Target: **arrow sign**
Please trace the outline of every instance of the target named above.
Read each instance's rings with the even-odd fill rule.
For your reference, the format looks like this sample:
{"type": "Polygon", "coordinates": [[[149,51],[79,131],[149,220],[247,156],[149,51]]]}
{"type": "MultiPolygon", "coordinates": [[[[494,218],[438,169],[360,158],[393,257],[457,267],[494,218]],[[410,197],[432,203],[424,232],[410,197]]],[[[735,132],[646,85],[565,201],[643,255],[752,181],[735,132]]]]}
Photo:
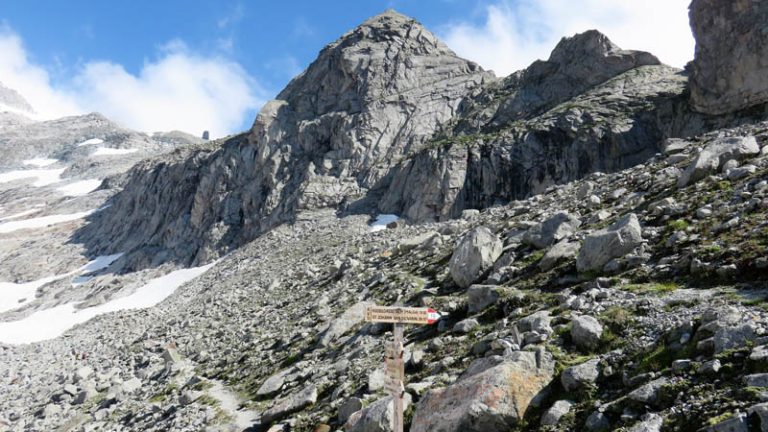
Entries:
{"type": "Polygon", "coordinates": [[[376,306],[367,306],[365,314],[365,321],[372,322],[403,324],[425,324],[429,325],[434,323],[442,317],[439,312],[431,308],[394,307],[376,306]]]}

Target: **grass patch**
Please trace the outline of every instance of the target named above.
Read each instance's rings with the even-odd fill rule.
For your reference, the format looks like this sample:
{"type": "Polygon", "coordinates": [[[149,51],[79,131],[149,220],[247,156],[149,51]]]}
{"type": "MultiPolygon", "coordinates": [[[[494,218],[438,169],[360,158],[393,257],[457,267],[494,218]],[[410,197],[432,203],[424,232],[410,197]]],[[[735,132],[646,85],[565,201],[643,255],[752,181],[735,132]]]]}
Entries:
{"type": "Polygon", "coordinates": [[[622,289],[637,294],[648,294],[663,295],[677,290],[680,286],[674,282],[654,283],[630,284],[623,286],[622,289]]]}
{"type": "Polygon", "coordinates": [[[682,219],[676,219],[678,220],[670,221],[667,226],[669,230],[676,231],[684,231],[690,226],[688,222],[682,219]]]}

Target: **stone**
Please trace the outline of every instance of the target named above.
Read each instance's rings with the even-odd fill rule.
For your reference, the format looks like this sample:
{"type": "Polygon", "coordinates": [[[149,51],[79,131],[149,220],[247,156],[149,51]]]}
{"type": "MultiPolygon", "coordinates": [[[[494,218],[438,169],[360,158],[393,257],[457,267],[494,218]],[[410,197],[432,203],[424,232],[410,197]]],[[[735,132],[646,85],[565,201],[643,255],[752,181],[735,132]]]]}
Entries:
{"type": "Polygon", "coordinates": [[[748,386],[757,387],[768,387],[768,373],[759,373],[755,374],[751,374],[744,377],[745,384],[748,386]]]}
{"type": "Polygon", "coordinates": [[[179,403],[182,405],[188,405],[193,403],[204,395],[201,391],[188,390],[183,392],[179,398],[179,403]]]}
{"type": "Polygon", "coordinates": [[[756,362],[765,362],[768,358],[768,345],[760,345],[753,348],[750,354],[749,359],[756,362]]]}
{"type": "Polygon", "coordinates": [[[759,154],[760,149],[754,136],[749,136],[745,137],[729,137],[716,139],[706,145],[696,156],[691,163],[685,170],[678,181],[678,187],[682,188],[698,181],[720,170],[723,165],[730,160],[740,161],[759,154]]]}
{"type": "Polygon", "coordinates": [[[539,311],[518,320],[517,327],[520,332],[529,332],[531,331],[544,334],[551,334],[553,330],[550,325],[552,318],[550,315],[549,311],[543,310],[545,311],[539,311]]]}
{"type": "Polygon", "coordinates": [[[691,76],[691,106],[701,112],[717,115],[739,110],[768,101],[768,79],[764,73],[768,56],[768,49],[765,45],[765,24],[768,20],[768,6],[764,2],[748,0],[736,0],[725,2],[714,0],[692,0],[690,7],[690,21],[696,43],[696,47],[691,76]]]}
{"type": "Polygon", "coordinates": [[[523,242],[531,245],[539,249],[548,247],[572,235],[581,225],[581,221],[576,217],[566,212],[558,212],[541,223],[534,226],[527,231],[523,237],[523,242]]]}
{"type": "Polygon", "coordinates": [[[77,396],[78,392],[77,386],[76,386],[72,384],[68,384],[64,385],[63,390],[66,394],[68,394],[72,396],[77,396]]]}
{"type": "Polygon", "coordinates": [[[288,415],[314,404],[317,400],[318,394],[317,387],[313,385],[309,385],[303,389],[284,398],[279,400],[261,415],[261,423],[268,424],[272,422],[283,418],[288,415]]]}
{"type": "Polygon", "coordinates": [[[592,359],[583,363],[566,368],[561,375],[561,383],[564,389],[569,392],[586,389],[592,386],[596,383],[600,373],[599,364],[599,359],[592,359]]]}
{"type": "Polygon", "coordinates": [[[76,370],[74,377],[74,382],[81,382],[86,380],[92,376],[94,372],[93,368],[89,366],[84,366],[76,370]]]}
{"type": "Polygon", "coordinates": [[[387,374],[383,369],[377,368],[372,371],[368,374],[367,387],[369,392],[373,393],[384,388],[386,384],[387,378],[387,374]]]}
{"type": "Polygon", "coordinates": [[[361,399],[356,397],[351,397],[342,403],[339,408],[338,413],[338,421],[343,424],[355,413],[363,409],[363,403],[361,399]]]}
{"type": "Polygon", "coordinates": [[[82,404],[88,401],[98,395],[98,391],[92,387],[86,387],[78,393],[73,402],[73,403],[77,405],[82,404]]]}
{"type": "Polygon", "coordinates": [[[343,312],[340,316],[333,320],[327,330],[321,333],[317,340],[321,346],[327,346],[334,341],[349,331],[364,320],[366,307],[374,303],[366,302],[358,302],[343,312]]]}
{"type": "Polygon", "coordinates": [[[576,261],[578,271],[582,272],[600,270],[612,259],[622,257],[629,253],[643,242],[642,231],[637,216],[633,213],[629,213],[607,228],[588,235],[583,243],[576,261]]]}
{"type": "Polygon", "coordinates": [[[501,256],[503,245],[500,239],[486,227],[478,227],[470,231],[462,237],[454,251],[449,264],[450,273],[455,283],[463,288],[467,288],[492,268],[493,264],[501,256]]]}
{"type": "Polygon", "coordinates": [[[762,403],[751,406],[747,411],[748,414],[755,428],[759,426],[760,432],[768,432],[768,403],[762,403]]]}
{"type": "MultiPolygon", "coordinates": [[[[347,421],[344,427],[345,432],[392,432],[392,415],[394,408],[394,404],[391,396],[377,400],[367,407],[352,414],[347,421]]],[[[405,412],[412,402],[412,396],[408,393],[403,394],[403,406],[405,412]]]]}
{"type": "Polygon", "coordinates": [[[571,258],[576,257],[579,252],[580,247],[580,243],[576,242],[571,242],[564,240],[554,245],[547,251],[538,264],[539,268],[543,271],[548,271],[554,268],[561,262],[571,258]]]}
{"type": "Polygon", "coordinates": [[[60,415],[62,411],[61,407],[59,405],[52,403],[48,403],[43,409],[42,414],[44,418],[52,418],[52,417],[60,415]]]}
{"type": "Polygon", "coordinates": [[[581,349],[587,351],[595,349],[600,343],[603,331],[603,327],[598,320],[590,316],[583,315],[572,318],[571,339],[574,344],[581,349]]]}
{"type": "Polygon", "coordinates": [[[181,357],[176,348],[171,346],[166,346],[163,350],[162,357],[165,362],[170,364],[177,363],[181,361],[181,357]]]}
{"type": "Polygon", "coordinates": [[[626,397],[629,399],[642,404],[653,405],[658,401],[659,393],[660,389],[671,381],[667,378],[662,377],[649,382],[630,392],[626,397]]]}
{"type": "Polygon", "coordinates": [[[587,431],[597,432],[601,432],[611,430],[611,425],[610,421],[606,415],[602,412],[598,411],[594,411],[587,419],[585,423],[585,427],[587,431]]]}
{"type": "Polygon", "coordinates": [[[468,304],[468,312],[472,314],[480,312],[493,305],[499,301],[504,296],[510,295],[512,292],[510,289],[493,285],[471,285],[467,290],[468,304]]]}
{"type": "Polygon", "coordinates": [[[290,367],[280,371],[272,375],[265,380],[256,392],[257,397],[264,397],[271,396],[278,393],[282,388],[288,376],[296,372],[295,367],[290,367]]]}
{"type": "Polygon", "coordinates": [[[729,418],[709,427],[702,429],[703,432],[751,432],[751,431],[747,417],[744,413],[737,413],[729,418]]]}
{"type": "Polygon", "coordinates": [[[479,326],[479,324],[477,320],[473,318],[469,318],[461,321],[455,324],[453,328],[453,332],[461,334],[464,334],[468,333],[479,326]]]}
{"type": "Polygon", "coordinates": [[[574,404],[574,402],[566,400],[557,401],[542,415],[540,424],[543,426],[553,426],[558,424],[561,418],[569,412],[574,404]]]}
{"type": "Polygon", "coordinates": [[[697,372],[700,374],[708,375],[712,375],[717,374],[721,367],[721,362],[717,358],[713,360],[707,361],[703,363],[698,367],[697,372]]]}
{"type": "Polygon", "coordinates": [[[504,360],[499,364],[471,375],[463,376],[449,387],[433,389],[427,392],[417,405],[410,432],[488,432],[508,430],[518,424],[531,402],[544,389],[551,379],[553,371],[553,362],[540,362],[542,367],[531,368],[529,364],[523,364],[510,360],[504,360]]]}
{"type": "Polygon", "coordinates": [[[628,432],[660,432],[662,428],[663,424],[663,417],[655,413],[649,413],[642,416],[641,420],[628,429],[628,432]]]}

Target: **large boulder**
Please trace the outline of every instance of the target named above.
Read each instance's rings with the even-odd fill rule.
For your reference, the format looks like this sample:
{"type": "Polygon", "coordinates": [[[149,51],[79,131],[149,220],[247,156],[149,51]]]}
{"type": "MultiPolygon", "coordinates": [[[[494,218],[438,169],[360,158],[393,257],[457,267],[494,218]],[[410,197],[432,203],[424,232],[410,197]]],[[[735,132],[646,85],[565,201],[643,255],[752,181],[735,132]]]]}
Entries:
{"type": "Polygon", "coordinates": [[[754,136],[746,137],[732,137],[717,139],[710,143],[703,149],[699,152],[691,163],[683,173],[678,181],[678,187],[684,187],[720,170],[728,161],[733,160],[740,161],[760,153],[760,148],[754,136]]]}
{"type": "MultiPolygon", "coordinates": [[[[393,432],[392,421],[394,406],[392,397],[390,396],[378,400],[367,407],[350,415],[344,427],[346,432],[393,432]]],[[[405,393],[403,400],[403,409],[406,411],[411,403],[411,397],[409,393],[405,393]]]]}
{"type": "MultiPolygon", "coordinates": [[[[479,371],[472,374],[465,374],[456,382],[448,387],[430,390],[417,405],[410,432],[498,432],[510,430],[520,422],[532,400],[551,382],[553,371],[553,362],[549,359],[540,358],[536,360],[524,358],[519,361],[512,359],[504,359],[496,366],[471,368],[479,371]]],[[[549,357],[546,353],[540,352],[538,357],[549,357]]],[[[487,359],[479,359],[478,362],[488,363],[487,359]]]]}
{"type": "Polygon", "coordinates": [[[569,212],[559,212],[540,223],[530,228],[523,236],[523,242],[540,249],[548,247],[561,240],[566,238],[575,232],[577,228],[581,225],[581,221],[576,217],[568,213],[569,212]]]}
{"type": "Polygon", "coordinates": [[[578,271],[583,272],[597,270],[601,270],[606,263],[613,259],[626,255],[642,243],[642,231],[637,217],[634,213],[630,213],[620,219],[606,229],[598,231],[587,236],[581,248],[576,262],[578,271]]]}
{"type": "Polygon", "coordinates": [[[765,72],[768,67],[768,48],[765,23],[768,22],[768,2],[753,0],[693,0],[690,6],[690,22],[696,42],[696,49],[690,83],[691,91],[691,103],[695,110],[710,114],[722,114],[735,111],[768,101],[768,76],[765,72]]]}
{"type": "Polygon", "coordinates": [[[450,273],[456,284],[463,288],[467,288],[489,270],[502,253],[503,245],[502,241],[486,227],[478,227],[465,234],[454,251],[449,264],[450,273]]]}

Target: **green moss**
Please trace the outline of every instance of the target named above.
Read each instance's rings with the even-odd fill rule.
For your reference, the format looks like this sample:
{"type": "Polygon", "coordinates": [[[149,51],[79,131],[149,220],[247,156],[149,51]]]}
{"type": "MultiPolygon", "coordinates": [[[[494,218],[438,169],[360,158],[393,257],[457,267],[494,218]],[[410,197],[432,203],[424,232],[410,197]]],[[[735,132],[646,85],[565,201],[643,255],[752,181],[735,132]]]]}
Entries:
{"type": "Polygon", "coordinates": [[[707,420],[707,424],[711,426],[713,426],[727,420],[733,416],[733,413],[728,412],[711,418],[707,420]]]}
{"type": "Polygon", "coordinates": [[[678,220],[670,221],[667,226],[669,230],[676,231],[682,231],[686,230],[689,226],[688,222],[682,219],[676,219],[678,220]]]}
{"type": "Polygon", "coordinates": [[[523,258],[519,263],[523,266],[528,266],[537,262],[542,259],[546,252],[542,250],[537,250],[532,252],[523,258]]]}

